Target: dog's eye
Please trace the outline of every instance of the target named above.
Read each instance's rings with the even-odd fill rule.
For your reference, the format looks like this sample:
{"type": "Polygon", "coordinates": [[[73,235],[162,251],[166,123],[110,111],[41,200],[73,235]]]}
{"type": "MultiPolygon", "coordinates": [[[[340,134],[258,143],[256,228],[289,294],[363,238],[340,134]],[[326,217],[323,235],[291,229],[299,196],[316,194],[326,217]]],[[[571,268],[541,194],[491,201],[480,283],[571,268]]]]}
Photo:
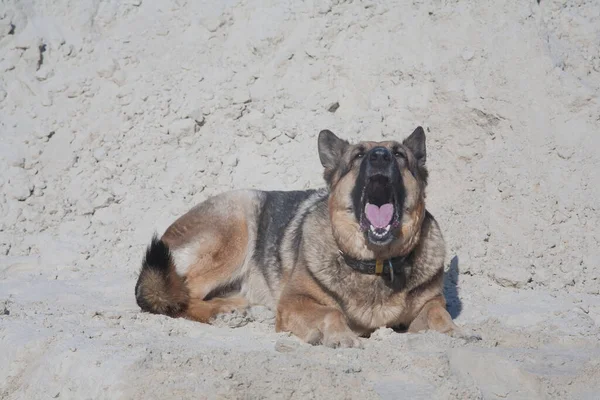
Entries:
{"type": "Polygon", "coordinates": [[[356,154],[355,157],[357,159],[363,158],[364,157],[364,153],[362,152],[360,152],[356,154]]]}
{"type": "Polygon", "coordinates": [[[397,151],[393,151],[395,152],[393,153],[396,158],[403,158],[404,156],[405,155],[401,152],[396,150],[397,151]]]}

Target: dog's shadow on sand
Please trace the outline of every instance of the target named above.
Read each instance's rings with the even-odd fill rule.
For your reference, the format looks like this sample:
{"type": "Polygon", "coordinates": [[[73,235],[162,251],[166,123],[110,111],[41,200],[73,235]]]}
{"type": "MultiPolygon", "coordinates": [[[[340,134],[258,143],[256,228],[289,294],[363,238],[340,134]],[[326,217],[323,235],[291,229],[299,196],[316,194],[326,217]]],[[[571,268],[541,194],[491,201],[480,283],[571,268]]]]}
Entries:
{"type": "Polygon", "coordinates": [[[460,299],[458,291],[459,275],[459,259],[457,255],[455,255],[450,262],[449,269],[444,275],[444,293],[447,304],[447,309],[452,318],[454,319],[459,316],[462,310],[462,302],[460,299]]]}

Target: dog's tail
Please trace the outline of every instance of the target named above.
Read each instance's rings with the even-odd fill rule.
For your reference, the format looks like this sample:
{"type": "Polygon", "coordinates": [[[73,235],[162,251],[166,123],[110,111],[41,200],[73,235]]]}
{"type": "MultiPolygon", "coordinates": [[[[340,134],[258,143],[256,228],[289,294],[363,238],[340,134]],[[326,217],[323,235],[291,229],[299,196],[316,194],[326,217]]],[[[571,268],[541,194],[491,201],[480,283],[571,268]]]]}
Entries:
{"type": "Polygon", "coordinates": [[[187,308],[189,300],[189,294],[183,280],[176,272],[172,256],[169,248],[167,244],[154,235],[151,242],[146,251],[145,256],[135,289],[135,296],[138,305],[143,311],[158,314],[162,314],[173,317],[178,317],[183,315],[187,308]]]}

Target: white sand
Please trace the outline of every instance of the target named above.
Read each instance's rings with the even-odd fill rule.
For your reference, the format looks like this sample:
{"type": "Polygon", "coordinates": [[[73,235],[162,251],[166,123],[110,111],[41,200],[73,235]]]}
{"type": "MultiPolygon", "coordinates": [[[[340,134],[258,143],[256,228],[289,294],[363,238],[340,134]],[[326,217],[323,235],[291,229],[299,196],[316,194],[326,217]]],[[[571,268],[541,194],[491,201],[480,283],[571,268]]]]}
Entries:
{"type": "Polygon", "coordinates": [[[600,156],[600,3],[596,0],[426,1],[400,2],[289,1],[2,0],[0,10],[0,398],[17,399],[259,399],[391,399],[406,398],[471,399],[600,398],[600,156]],[[427,205],[440,223],[448,243],[448,294],[457,322],[484,336],[479,344],[431,333],[408,336],[383,329],[364,342],[365,350],[335,350],[301,344],[292,337],[274,333],[273,314],[257,307],[249,316],[226,316],[215,327],[140,313],[132,294],[142,254],[154,230],[162,232],[177,216],[208,196],[230,188],[298,189],[322,186],[315,136],[324,127],[352,140],[406,137],[419,123],[428,129],[428,162],[431,174],[427,205]],[[340,106],[334,114],[327,109],[336,101],[340,106]]]}

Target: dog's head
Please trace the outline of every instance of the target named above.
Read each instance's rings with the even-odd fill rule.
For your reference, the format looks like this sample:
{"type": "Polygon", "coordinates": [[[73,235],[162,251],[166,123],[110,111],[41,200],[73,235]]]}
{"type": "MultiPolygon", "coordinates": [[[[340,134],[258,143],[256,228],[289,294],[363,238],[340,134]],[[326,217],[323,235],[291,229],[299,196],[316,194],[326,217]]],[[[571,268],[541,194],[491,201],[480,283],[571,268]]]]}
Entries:
{"type": "Polygon", "coordinates": [[[418,127],[411,135],[402,142],[391,141],[375,142],[368,141],[352,144],[339,138],[329,130],[320,131],[318,142],[320,160],[324,168],[324,177],[330,189],[329,209],[334,236],[341,250],[358,258],[392,257],[404,254],[411,250],[417,242],[425,211],[424,200],[428,173],[425,165],[426,155],[425,134],[422,127],[418,127]]]}

